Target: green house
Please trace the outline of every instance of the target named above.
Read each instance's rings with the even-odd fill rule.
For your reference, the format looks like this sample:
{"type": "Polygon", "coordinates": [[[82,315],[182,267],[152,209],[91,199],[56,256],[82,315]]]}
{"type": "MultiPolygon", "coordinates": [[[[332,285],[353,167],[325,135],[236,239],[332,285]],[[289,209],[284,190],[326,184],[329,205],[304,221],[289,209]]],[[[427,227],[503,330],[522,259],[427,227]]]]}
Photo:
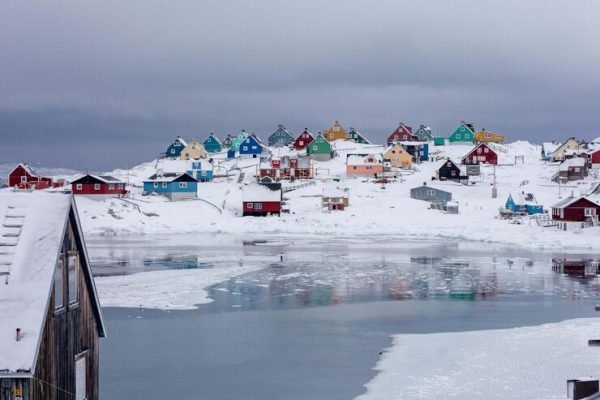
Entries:
{"type": "Polygon", "coordinates": [[[231,144],[230,149],[235,151],[239,151],[240,146],[248,136],[245,130],[242,130],[241,133],[236,136],[231,140],[231,144]]]}
{"type": "Polygon", "coordinates": [[[208,138],[204,140],[203,144],[206,152],[211,153],[217,153],[222,151],[222,144],[220,140],[213,134],[215,133],[211,133],[208,138]]]}
{"type": "Polygon", "coordinates": [[[354,128],[350,128],[348,135],[349,139],[355,142],[355,143],[366,144],[371,144],[371,142],[367,139],[354,128]]]}
{"type": "Polygon", "coordinates": [[[469,124],[462,121],[456,130],[450,135],[448,139],[449,143],[472,143],[474,140],[474,128],[473,124],[469,124]]]}
{"type": "Polygon", "coordinates": [[[433,138],[434,144],[434,146],[444,146],[445,144],[445,140],[447,140],[443,137],[435,137],[433,138]]]}
{"type": "Polygon", "coordinates": [[[320,132],[317,137],[306,147],[307,154],[309,155],[310,159],[325,161],[330,160],[332,155],[332,146],[325,138],[320,132]]]}

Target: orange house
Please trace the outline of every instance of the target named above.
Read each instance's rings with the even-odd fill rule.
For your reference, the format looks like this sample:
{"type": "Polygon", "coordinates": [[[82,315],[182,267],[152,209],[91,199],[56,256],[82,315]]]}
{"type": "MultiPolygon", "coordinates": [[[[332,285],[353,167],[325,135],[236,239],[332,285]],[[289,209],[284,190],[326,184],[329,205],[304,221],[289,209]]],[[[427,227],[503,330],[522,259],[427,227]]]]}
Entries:
{"type": "Polygon", "coordinates": [[[338,121],[335,121],[333,125],[330,129],[323,131],[323,135],[327,141],[331,142],[337,140],[344,140],[348,138],[347,133],[338,121]]]}
{"type": "Polygon", "coordinates": [[[346,162],[347,168],[347,176],[377,176],[377,174],[382,174],[384,171],[383,156],[380,154],[348,154],[346,162]]]}
{"type": "Polygon", "coordinates": [[[474,139],[476,143],[487,143],[491,142],[503,144],[505,140],[505,136],[494,132],[483,129],[478,131],[474,134],[474,139]]]}

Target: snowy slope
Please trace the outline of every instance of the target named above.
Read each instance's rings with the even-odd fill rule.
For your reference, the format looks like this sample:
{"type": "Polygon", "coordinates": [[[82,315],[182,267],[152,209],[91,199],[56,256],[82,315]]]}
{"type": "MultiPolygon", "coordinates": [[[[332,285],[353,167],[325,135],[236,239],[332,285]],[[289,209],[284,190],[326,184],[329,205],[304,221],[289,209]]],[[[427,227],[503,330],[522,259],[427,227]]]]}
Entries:
{"type": "MultiPolygon", "coordinates": [[[[494,166],[481,166],[483,176],[476,185],[465,186],[450,182],[437,182],[436,186],[451,193],[460,206],[460,215],[449,215],[430,209],[427,202],[410,199],[410,189],[429,181],[446,157],[458,161],[473,147],[469,145],[456,145],[431,148],[432,153],[441,160],[414,165],[416,170],[406,172],[403,178],[384,186],[363,178],[347,178],[345,172],[346,154],[381,152],[384,146],[339,141],[334,143],[339,156],[329,161],[313,163],[317,176],[316,185],[286,193],[292,212],[288,215],[261,218],[241,217],[241,186],[254,181],[259,159],[244,159],[226,160],[224,153],[214,155],[216,175],[222,175],[211,182],[200,184],[198,195],[201,200],[178,202],[169,202],[161,196],[141,196],[141,182],[160,168],[165,172],[185,172],[189,162],[176,160],[159,160],[143,164],[128,170],[115,170],[112,174],[132,184],[132,197],[126,200],[112,199],[100,201],[78,196],[77,200],[85,231],[90,234],[200,233],[267,234],[358,236],[376,235],[381,236],[452,238],[544,248],[573,248],[594,250],[600,248],[600,228],[593,228],[580,232],[561,232],[554,228],[543,228],[525,218],[522,225],[512,224],[497,218],[499,207],[503,205],[508,195],[522,191],[534,193],[538,201],[548,209],[559,200],[559,187],[549,179],[558,171],[558,165],[545,164],[540,159],[540,148],[527,142],[519,142],[495,147],[500,149],[500,165],[496,167],[498,198],[491,199],[494,166]],[[335,185],[349,188],[350,206],[345,212],[323,213],[319,204],[323,188],[332,186],[332,177],[341,179],[335,185]],[[524,164],[515,164],[515,156],[524,156],[524,164]],[[243,184],[237,183],[240,170],[245,173],[243,184]],[[228,172],[231,179],[224,178],[228,172]]],[[[590,177],[580,184],[575,182],[561,186],[562,196],[584,194],[594,178],[590,177]]],[[[275,157],[295,152],[286,149],[273,149],[275,157]]]]}

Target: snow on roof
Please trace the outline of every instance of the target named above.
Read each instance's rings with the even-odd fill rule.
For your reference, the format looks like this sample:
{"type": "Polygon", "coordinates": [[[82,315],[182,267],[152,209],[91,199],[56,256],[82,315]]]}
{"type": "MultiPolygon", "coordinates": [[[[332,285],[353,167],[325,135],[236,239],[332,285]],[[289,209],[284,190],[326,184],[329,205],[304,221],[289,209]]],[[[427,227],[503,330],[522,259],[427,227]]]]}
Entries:
{"type": "Polygon", "coordinates": [[[567,171],[571,167],[583,167],[586,165],[586,161],[584,158],[580,157],[575,157],[566,160],[560,164],[559,169],[559,171],[567,171]]]}
{"type": "Polygon", "coordinates": [[[323,190],[323,197],[341,197],[345,198],[349,197],[349,193],[347,188],[341,189],[343,188],[333,187],[324,187],[323,190]]]}
{"type": "Polygon", "coordinates": [[[251,184],[243,187],[242,192],[242,202],[265,202],[269,201],[273,202],[277,202],[281,201],[282,194],[281,189],[277,190],[271,190],[266,186],[258,184],[251,184]]]}
{"type": "Polygon", "coordinates": [[[71,201],[71,196],[57,193],[39,192],[28,193],[2,192],[0,196],[0,216],[2,223],[0,230],[0,313],[2,320],[0,327],[0,370],[11,372],[22,370],[28,371],[33,368],[48,305],[56,263],[59,255],[71,201]],[[22,339],[16,342],[16,328],[20,328],[22,339]]]}
{"type": "Polygon", "coordinates": [[[122,182],[118,179],[112,176],[106,175],[98,175],[97,178],[106,182],[107,183],[120,183],[122,182]]]}
{"type": "Polygon", "coordinates": [[[179,141],[184,147],[187,146],[187,142],[182,138],[181,137],[177,137],[175,140],[175,141],[179,141]]]}
{"type": "MultiPolygon", "coordinates": [[[[179,173],[168,172],[164,173],[160,174],[162,175],[154,174],[145,180],[145,181],[152,182],[172,182],[185,175],[190,176],[185,173],[179,173]]],[[[194,181],[196,180],[192,177],[189,178],[193,179],[194,181]]]]}
{"type": "Polygon", "coordinates": [[[381,164],[383,161],[383,155],[376,153],[374,154],[348,154],[346,161],[347,165],[364,165],[381,164]],[[369,162],[369,158],[373,158],[373,162],[369,162]]]}
{"type": "Polygon", "coordinates": [[[579,197],[569,197],[560,201],[552,206],[552,208],[564,208],[569,206],[577,201],[581,199],[585,199],[592,202],[592,203],[596,204],[598,204],[586,197],[581,196],[579,197]]]}
{"type": "Polygon", "coordinates": [[[542,145],[542,147],[547,156],[548,155],[552,153],[562,145],[560,143],[552,142],[544,142],[542,145]]]}

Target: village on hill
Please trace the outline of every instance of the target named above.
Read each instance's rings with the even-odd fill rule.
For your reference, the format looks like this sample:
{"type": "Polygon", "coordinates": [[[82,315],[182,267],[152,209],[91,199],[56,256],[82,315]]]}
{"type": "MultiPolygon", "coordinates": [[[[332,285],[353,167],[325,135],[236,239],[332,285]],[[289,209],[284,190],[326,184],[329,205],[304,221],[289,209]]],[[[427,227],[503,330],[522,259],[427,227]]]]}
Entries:
{"type": "Polygon", "coordinates": [[[167,233],[208,233],[312,235],[398,237],[407,236],[448,238],[502,243],[543,248],[595,248],[600,230],[598,219],[600,212],[600,138],[588,142],[572,137],[539,145],[521,141],[507,143],[505,136],[462,121],[448,136],[435,135],[431,128],[421,124],[416,130],[402,122],[392,130],[383,144],[373,143],[368,136],[353,128],[345,129],[337,120],[329,129],[315,133],[306,128],[294,135],[281,124],[265,139],[246,131],[220,138],[212,132],[203,140],[178,136],[165,144],[162,157],[126,170],[119,169],[108,173],[68,176],[61,179],[41,176],[25,163],[18,165],[9,173],[6,190],[46,190],[72,191],[76,198],[86,233],[105,235],[167,233]]]}

